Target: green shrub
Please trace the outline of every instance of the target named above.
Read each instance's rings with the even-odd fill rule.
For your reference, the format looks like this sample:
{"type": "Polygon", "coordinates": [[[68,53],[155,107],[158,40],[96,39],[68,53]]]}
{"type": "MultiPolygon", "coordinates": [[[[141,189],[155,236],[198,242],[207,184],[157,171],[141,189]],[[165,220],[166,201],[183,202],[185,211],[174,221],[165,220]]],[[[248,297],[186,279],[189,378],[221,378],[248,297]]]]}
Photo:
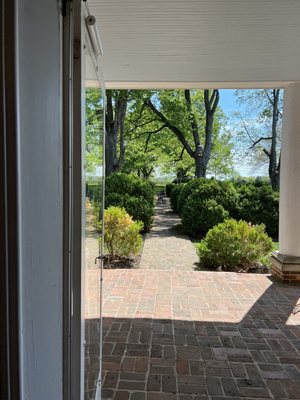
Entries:
{"type": "Polygon", "coordinates": [[[239,205],[236,217],[238,219],[242,219],[253,224],[258,224],[263,223],[266,227],[266,231],[270,236],[274,237],[278,236],[279,210],[279,192],[273,191],[271,185],[265,182],[255,181],[257,182],[247,182],[240,185],[237,188],[239,199],[239,205]]]}
{"type": "Polygon", "coordinates": [[[230,215],[235,216],[238,205],[238,196],[236,191],[232,183],[228,182],[220,181],[213,179],[198,178],[185,184],[184,185],[180,193],[177,206],[179,214],[182,215],[186,203],[189,197],[195,192],[197,192],[197,196],[200,202],[211,199],[215,200],[219,204],[223,206],[230,214],[230,215]]]}
{"type": "Polygon", "coordinates": [[[265,233],[265,228],[263,224],[250,226],[247,222],[230,219],[214,227],[208,232],[206,236],[199,244],[197,250],[201,266],[216,269],[222,267],[228,270],[233,270],[237,267],[242,267],[246,269],[258,262],[260,258],[265,256],[271,251],[273,247],[271,238],[265,233]]]}
{"type": "Polygon", "coordinates": [[[186,183],[182,184],[182,188],[178,196],[177,205],[177,212],[181,215],[182,210],[185,203],[187,199],[194,190],[198,188],[200,183],[205,181],[202,177],[198,179],[194,179],[186,183]]]}
{"type": "Polygon", "coordinates": [[[172,183],[166,184],[165,191],[167,197],[170,197],[171,192],[173,188],[176,184],[174,182],[172,183]]]}
{"type": "Polygon", "coordinates": [[[148,181],[145,181],[134,175],[122,173],[116,173],[109,176],[106,180],[106,188],[105,207],[114,206],[123,207],[130,215],[135,220],[139,220],[143,222],[145,231],[149,231],[153,219],[154,211],[154,191],[155,193],[154,185],[148,181]]]}
{"type": "Polygon", "coordinates": [[[209,179],[199,178],[184,185],[178,198],[178,211],[182,218],[183,229],[189,234],[196,236],[200,234],[206,234],[209,229],[228,218],[236,215],[238,204],[238,195],[232,183],[228,182],[218,181],[214,179],[209,179]]]}
{"type": "Polygon", "coordinates": [[[182,224],[184,232],[193,236],[202,235],[207,233],[209,229],[223,221],[229,217],[229,212],[220,204],[216,200],[212,199],[206,199],[202,200],[198,195],[198,191],[194,191],[188,198],[183,209],[182,214],[182,224]]]}
{"type": "Polygon", "coordinates": [[[91,200],[99,199],[101,195],[100,186],[100,184],[98,183],[86,183],[86,196],[91,200]]]}
{"type": "Polygon", "coordinates": [[[132,218],[136,221],[142,221],[144,226],[144,231],[149,231],[152,223],[154,212],[154,205],[147,202],[142,196],[138,197],[134,197],[127,194],[122,195],[117,193],[111,193],[106,196],[106,207],[113,206],[121,207],[125,209],[132,218]]]}
{"type": "Polygon", "coordinates": [[[172,210],[176,212],[178,211],[177,206],[178,202],[178,198],[180,194],[181,190],[184,186],[183,184],[177,184],[171,189],[170,198],[170,202],[172,210]]]}
{"type": "MultiPolygon", "coordinates": [[[[142,243],[142,237],[139,233],[143,227],[143,223],[139,221],[133,221],[129,214],[123,208],[115,207],[110,207],[104,211],[104,222],[105,226],[104,233],[104,241],[105,247],[111,260],[121,257],[126,257],[138,254],[141,249],[142,243]]],[[[101,222],[99,225],[99,229],[101,229],[101,222]]]]}
{"type": "Polygon", "coordinates": [[[143,197],[146,201],[150,203],[154,203],[154,195],[155,193],[154,186],[151,182],[143,180],[136,176],[131,174],[119,173],[114,173],[106,178],[105,185],[106,194],[115,193],[122,195],[128,194],[128,195],[136,197],[143,197]]]}

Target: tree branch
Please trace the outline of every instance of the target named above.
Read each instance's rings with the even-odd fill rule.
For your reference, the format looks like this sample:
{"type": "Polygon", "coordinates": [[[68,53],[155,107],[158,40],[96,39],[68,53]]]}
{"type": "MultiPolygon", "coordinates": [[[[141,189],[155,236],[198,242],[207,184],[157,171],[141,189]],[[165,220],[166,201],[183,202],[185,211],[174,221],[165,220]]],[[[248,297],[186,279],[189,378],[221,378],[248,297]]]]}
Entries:
{"type": "Polygon", "coordinates": [[[180,153],[179,158],[174,160],[174,162],[178,162],[182,160],[185,149],[185,147],[183,147],[180,153]]]}
{"type": "Polygon", "coordinates": [[[167,127],[166,125],[162,125],[161,127],[153,131],[147,131],[143,132],[140,134],[134,137],[133,140],[137,139],[144,135],[148,134],[152,134],[160,132],[162,130],[167,127]]]}
{"type": "Polygon", "coordinates": [[[157,121],[156,117],[155,119],[150,120],[143,123],[139,125],[137,125],[128,131],[126,132],[129,133],[130,133],[138,128],[142,127],[151,123],[157,121]]]}
{"type": "Polygon", "coordinates": [[[270,159],[270,152],[264,148],[263,147],[263,151],[270,159]]]}
{"type": "Polygon", "coordinates": [[[147,100],[145,103],[158,117],[166,126],[168,128],[173,132],[185,148],[188,153],[191,157],[194,157],[194,153],[190,145],[185,138],[183,132],[180,130],[169,121],[154,105],[151,101],[152,100],[147,100]]]}
{"type": "Polygon", "coordinates": [[[145,143],[145,147],[144,152],[146,153],[148,149],[148,145],[151,137],[153,133],[154,132],[149,132],[149,134],[147,138],[145,143]]]}
{"type": "Polygon", "coordinates": [[[260,138],[253,142],[253,143],[249,148],[249,149],[253,149],[258,143],[264,140],[272,140],[272,137],[260,137],[260,138]]]}

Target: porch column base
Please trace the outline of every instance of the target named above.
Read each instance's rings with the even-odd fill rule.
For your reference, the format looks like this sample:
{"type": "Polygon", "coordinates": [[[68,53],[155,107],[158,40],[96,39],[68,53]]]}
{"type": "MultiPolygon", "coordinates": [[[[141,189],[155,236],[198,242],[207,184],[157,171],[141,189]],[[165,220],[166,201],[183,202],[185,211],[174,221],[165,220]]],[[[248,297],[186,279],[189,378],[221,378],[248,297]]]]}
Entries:
{"type": "Polygon", "coordinates": [[[274,251],[270,257],[270,261],[272,265],[271,270],[273,276],[278,280],[285,283],[296,283],[300,284],[300,257],[287,256],[274,251]]]}

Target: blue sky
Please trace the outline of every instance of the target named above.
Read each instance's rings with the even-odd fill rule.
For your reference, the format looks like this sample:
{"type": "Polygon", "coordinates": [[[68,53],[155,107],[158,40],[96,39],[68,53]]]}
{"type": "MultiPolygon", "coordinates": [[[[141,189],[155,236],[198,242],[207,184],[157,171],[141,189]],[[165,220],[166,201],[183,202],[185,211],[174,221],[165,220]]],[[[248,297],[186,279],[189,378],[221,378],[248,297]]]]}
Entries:
{"type": "MultiPolygon", "coordinates": [[[[230,130],[230,125],[234,120],[233,114],[236,112],[242,112],[245,110],[245,106],[240,104],[236,102],[235,90],[227,89],[222,89],[218,92],[220,92],[220,98],[219,105],[222,109],[225,114],[228,118],[228,125],[230,130]]],[[[267,171],[266,166],[264,166],[255,171],[253,169],[246,161],[246,158],[242,161],[236,160],[235,170],[239,172],[241,176],[267,175],[267,171]]]]}
{"type": "Polygon", "coordinates": [[[220,90],[220,100],[219,105],[223,110],[226,114],[231,113],[238,110],[240,107],[236,102],[234,94],[235,92],[235,90],[227,89],[224,89],[220,90]]]}

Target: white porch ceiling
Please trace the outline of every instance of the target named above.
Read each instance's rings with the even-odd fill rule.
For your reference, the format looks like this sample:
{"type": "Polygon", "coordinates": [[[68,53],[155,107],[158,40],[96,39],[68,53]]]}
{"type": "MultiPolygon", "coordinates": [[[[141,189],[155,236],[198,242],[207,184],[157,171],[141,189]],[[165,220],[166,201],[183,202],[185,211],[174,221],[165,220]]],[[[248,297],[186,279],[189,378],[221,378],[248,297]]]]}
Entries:
{"type": "Polygon", "coordinates": [[[180,87],[249,87],[282,86],[291,81],[300,81],[300,0],[88,0],[91,13],[96,16],[104,52],[101,61],[104,77],[107,87],[141,88],[180,87]]]}

